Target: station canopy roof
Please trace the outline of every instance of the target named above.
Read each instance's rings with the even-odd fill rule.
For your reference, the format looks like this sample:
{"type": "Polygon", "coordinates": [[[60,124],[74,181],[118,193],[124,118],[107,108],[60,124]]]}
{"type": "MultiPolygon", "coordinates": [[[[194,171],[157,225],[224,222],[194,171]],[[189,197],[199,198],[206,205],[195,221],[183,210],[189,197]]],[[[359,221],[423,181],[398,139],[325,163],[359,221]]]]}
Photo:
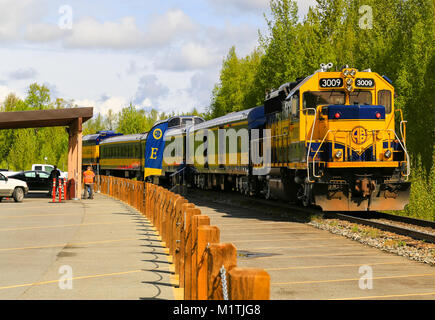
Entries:
{"type": "Polygon", "coordinates": [[[41,110],[29,111],[7,112],[0,112],[0,129],[36,128],[41,127],[70,126],[76,120],[82,117],[82,124],[93,117],[93,110],[92,106],[87,108],[73,108],[57,109],[41,110]]]}

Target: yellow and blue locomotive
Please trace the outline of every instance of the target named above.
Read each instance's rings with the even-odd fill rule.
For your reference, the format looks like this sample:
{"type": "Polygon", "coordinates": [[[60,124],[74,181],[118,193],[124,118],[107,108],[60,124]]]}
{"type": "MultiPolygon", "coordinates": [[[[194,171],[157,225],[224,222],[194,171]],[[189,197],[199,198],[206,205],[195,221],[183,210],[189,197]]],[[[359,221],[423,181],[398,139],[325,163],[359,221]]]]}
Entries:
{"type": "Polygon", "coordinates": [[[322,65],[321,69],[312,75],[293,83],[285,84],[278,90],[269,94],[265,100],[266,126],[272,130],[272,170],[269,183],[267,188],[273,193],[291,195],[302,201],[306,205],[312,203],[321,207],[326,211],[401,210],[409,201],[410,184],[407,180],[410,173],[409,158],[406,148],[405,122],[400,111],[394,109],[394,88],[388,78],[367,70],[362,71],[344,66],[340,72],[329,71],[333,64],[322,65]],[[396,111],[400,112],[400,118],[396,127],[396,111]]]}

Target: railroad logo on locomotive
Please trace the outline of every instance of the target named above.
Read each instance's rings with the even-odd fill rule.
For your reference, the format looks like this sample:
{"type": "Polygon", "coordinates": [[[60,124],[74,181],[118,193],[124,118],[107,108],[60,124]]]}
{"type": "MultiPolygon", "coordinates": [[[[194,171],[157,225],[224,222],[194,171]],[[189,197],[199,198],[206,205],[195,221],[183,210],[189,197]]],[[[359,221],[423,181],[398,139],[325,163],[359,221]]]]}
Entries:
{"type": "Polygon", "coordinates": [[[357,144],[360,145],[364,143],[367,139],[367,134],[366,129],[360,126],[356,127],[352,130],[352,141],[357,144]]]}

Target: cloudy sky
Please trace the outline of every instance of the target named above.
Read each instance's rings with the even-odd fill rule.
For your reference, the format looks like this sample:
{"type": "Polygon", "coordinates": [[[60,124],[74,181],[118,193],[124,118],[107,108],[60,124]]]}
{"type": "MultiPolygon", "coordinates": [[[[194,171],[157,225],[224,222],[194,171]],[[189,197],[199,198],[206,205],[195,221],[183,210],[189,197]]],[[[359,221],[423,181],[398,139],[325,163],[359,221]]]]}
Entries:
{"type": "MultiPolygon", "coordinates": [[[[120,1],[108,0],[0,0],[0,102],[11,91],[24,98],[29,84],[36,82],[47,85],[51,90],[53,98],[58,97],[74,100],[79,106],[94,107],[96,112],[106,113],[110,109],[116,112],[131,102],[142,108],[153,107],[165,112],[178,111],[188,111],[195,107],[202,111],[209,105],[211,91],[218,78],[222,61],[231,46],[235,45],[239,56],[247,55],[257,46],[258,30],[265,32],[264,12],[268,12],[268,0],[171,0],[159,1],[137,0],[120,1]]],[[[315,0],[299,0],[300,16],[304,16],[315,0]]]]}

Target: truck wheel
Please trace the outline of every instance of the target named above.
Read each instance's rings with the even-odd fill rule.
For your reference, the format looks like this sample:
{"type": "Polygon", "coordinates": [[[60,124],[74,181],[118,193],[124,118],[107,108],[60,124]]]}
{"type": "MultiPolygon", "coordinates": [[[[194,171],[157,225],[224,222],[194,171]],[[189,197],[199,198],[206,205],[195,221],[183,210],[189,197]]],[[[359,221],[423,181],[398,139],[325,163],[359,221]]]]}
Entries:
{"type": "Polygon", "coordinates": [[[13,195],[14,201],[17,202],[22,202],[24,197],[24,192],[22,188],[15,188],[13,195]]]}

